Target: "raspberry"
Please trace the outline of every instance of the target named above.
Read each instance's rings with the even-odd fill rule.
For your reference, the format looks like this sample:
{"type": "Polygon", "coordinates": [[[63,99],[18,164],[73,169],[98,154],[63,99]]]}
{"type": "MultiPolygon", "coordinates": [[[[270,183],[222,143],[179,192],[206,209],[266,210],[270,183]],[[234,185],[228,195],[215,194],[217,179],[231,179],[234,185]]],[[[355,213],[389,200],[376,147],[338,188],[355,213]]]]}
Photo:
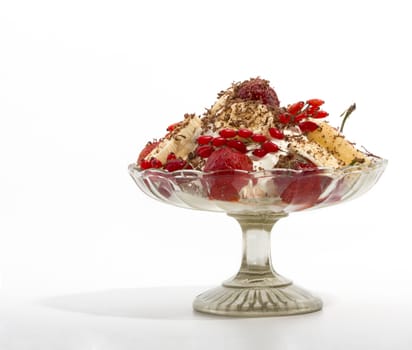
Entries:
{"type": "Polygon", "coordinates": [[[235,89],[235,96],[244,100],[250,100],[259,101],[267,105],[274,107],[279,107],[280,103],[276,93],[272,87],[270,87],[269,82],[265,80],[258,78],[254,78],[243,82],[235,89]]]}

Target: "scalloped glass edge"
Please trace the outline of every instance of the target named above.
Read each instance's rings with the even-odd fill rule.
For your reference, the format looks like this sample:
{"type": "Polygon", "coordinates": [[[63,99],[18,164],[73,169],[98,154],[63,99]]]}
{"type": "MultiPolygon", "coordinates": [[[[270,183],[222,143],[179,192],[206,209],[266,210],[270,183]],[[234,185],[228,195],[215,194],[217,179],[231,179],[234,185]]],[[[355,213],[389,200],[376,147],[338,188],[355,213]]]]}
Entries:
{"type": "Polygon", "coordinates": [[[223,174],[229,170],[234,173],[253,175],[255,177],[267,176],[271,174],[294,174],[313,173],[333,175],[334,174],[353,173],[370,169],[370,170],[387,166],[388,160],[383,158],[369,156],[372,162],[368,164],[364,163],[355,165],[349,165],[344,167],[338,168],[320,167],[316,169],[305,169],[299,170],[284,168],[276,168],[268,170],[264,170],[255,172],[250,172],[236,169],[220,170],[209,172],[205,172],[198,170],[190,169],[178,170],[171,172],[160,169],[152,168],[144,170],[140,170],[135,162],[128,166],[129,173],[133,173],[137,172],[143,175],[145,173],[157,173],[166,175],[168,177],[187,175],[214,175],[222,173],[223,174]]]}
{"type": "Polygon", "coordinates": [[[352,165],[340,168],[324,168],[298,170],[279,168],[254,172],[249,172],[241,170],[221,170],[210,172],[206,172],[190,169],[170,172],[154,168],[143,170],[138,169],[137,164],[130,164],[128,168],[129,173],[139,188],[150,197],[165,203],[180,207],[198,210],[232,213],[260,213],[264,212],[281,213],[289,213],[303,210],[320,208],[337,204],[360,196],[373,187],[384,171],[388,163],[387,159],[370,156],[371,163],[352,165]],[[281,179],[291,181],[303,178],[316,178],[331,181],[322,190],[316,201],[309,203],[295,203],[292,197],[292,202],[286,203],[282,198],[281,191],[274,195],[268,192],[259,198],[256,194],[251,193],[256,186],[250,184],[244,187],[246,194],[238,200],[232,201],[212,199],[205,195],[208,191],[207,177],[218,179],[220,175],[239,176],[247,177],[259,183],[269,179],[281,179]],[[184,182],[186,186],[182,186],[180,182],[184,182]]]}

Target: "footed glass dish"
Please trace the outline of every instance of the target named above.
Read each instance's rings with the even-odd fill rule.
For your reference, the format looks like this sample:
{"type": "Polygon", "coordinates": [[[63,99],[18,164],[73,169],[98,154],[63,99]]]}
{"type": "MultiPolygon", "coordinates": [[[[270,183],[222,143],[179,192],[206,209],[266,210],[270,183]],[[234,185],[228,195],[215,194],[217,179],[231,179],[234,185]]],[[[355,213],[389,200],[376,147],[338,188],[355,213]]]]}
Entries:
{"type": "Polygon", "coordinates": [[[241,227],[243,235],[243,249],[240,269],[237,274],[220,285],[197,296],[193,303],[194,310],[217,315],[249,317],[291,315],[319,311],[322,307],[322,300],[277,273],[272,266],[270,237],[273,226],[280,219],[294,212],[324,207],[340,203],[360,196],[373,187],[383,172],[387,164],[387,160],[376,158],[369,164],[350,166],[339,169],[322,168],[308,170],[274,169],[269,171],[251,172],[236,170],[225,170],[206,173],[194,170],[182,170],[171,172],[155,169],[139,170],[134,163],[129,166],[129,173],[141,190],[149,196],[166,203],[185,208],[225,213],[237,220],[241,227]]]}

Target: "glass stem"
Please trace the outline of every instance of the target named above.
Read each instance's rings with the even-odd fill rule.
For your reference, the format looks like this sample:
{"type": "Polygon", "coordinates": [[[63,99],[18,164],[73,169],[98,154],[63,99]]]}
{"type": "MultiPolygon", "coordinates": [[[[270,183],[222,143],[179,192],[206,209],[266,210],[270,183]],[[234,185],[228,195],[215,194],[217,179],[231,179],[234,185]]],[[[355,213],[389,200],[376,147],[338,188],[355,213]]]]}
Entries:
{"type": "Polygon", "coordinates": [[[257,215],[255,214],[250,215],[246,214],[230,214],[230,216],[236,219],[239,223],[242,229],[243,242],[241,267],[237,275],[230,280],[224,283],[225,286],[239,287],[257,286],[281,286],[290,284],[291,282],[282,277],[275,272],[272,266],[271,255],[271,232],[274,225],[278,220],[286,216],[288,214],[275,214],[270,213],[257,215]]]}

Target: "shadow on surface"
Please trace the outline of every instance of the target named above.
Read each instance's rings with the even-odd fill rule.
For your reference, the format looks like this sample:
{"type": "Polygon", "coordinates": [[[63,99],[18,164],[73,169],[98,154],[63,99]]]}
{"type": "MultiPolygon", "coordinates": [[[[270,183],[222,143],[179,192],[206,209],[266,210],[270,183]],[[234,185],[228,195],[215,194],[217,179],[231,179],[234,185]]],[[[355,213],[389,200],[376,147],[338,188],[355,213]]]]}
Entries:
{"type": "Polygon", "coordinates": [[[194,297],[207,288],[181,287],[158,287],[154,288],[144,288],[107,290],[85,293],[50,297],[39,300],[38,304],[59,310],[104,316],[155,319],[198,320],[219,319],[223,320],[228,318],[199,313],[192,310],[192,304],[194,297]]]}
{"type": "MultiPolygon", "coordinates": [[[[63,295],[45,298],[37,301],[37,304],[59,310],[102,316],[121,317],[162,320],[219,320],[240,319],[236,317],[217,316],[205,314],[192,310],[192,303],[195,297],[208,288],[190,287],[155,287],[153,288],[117,289],[67,295],[63,295]]],[[[298,319],[302,317],[318,317],[323,311],[310,314],[287,316],[280,316],[280,318],[289,318],[298,319]]]]}

